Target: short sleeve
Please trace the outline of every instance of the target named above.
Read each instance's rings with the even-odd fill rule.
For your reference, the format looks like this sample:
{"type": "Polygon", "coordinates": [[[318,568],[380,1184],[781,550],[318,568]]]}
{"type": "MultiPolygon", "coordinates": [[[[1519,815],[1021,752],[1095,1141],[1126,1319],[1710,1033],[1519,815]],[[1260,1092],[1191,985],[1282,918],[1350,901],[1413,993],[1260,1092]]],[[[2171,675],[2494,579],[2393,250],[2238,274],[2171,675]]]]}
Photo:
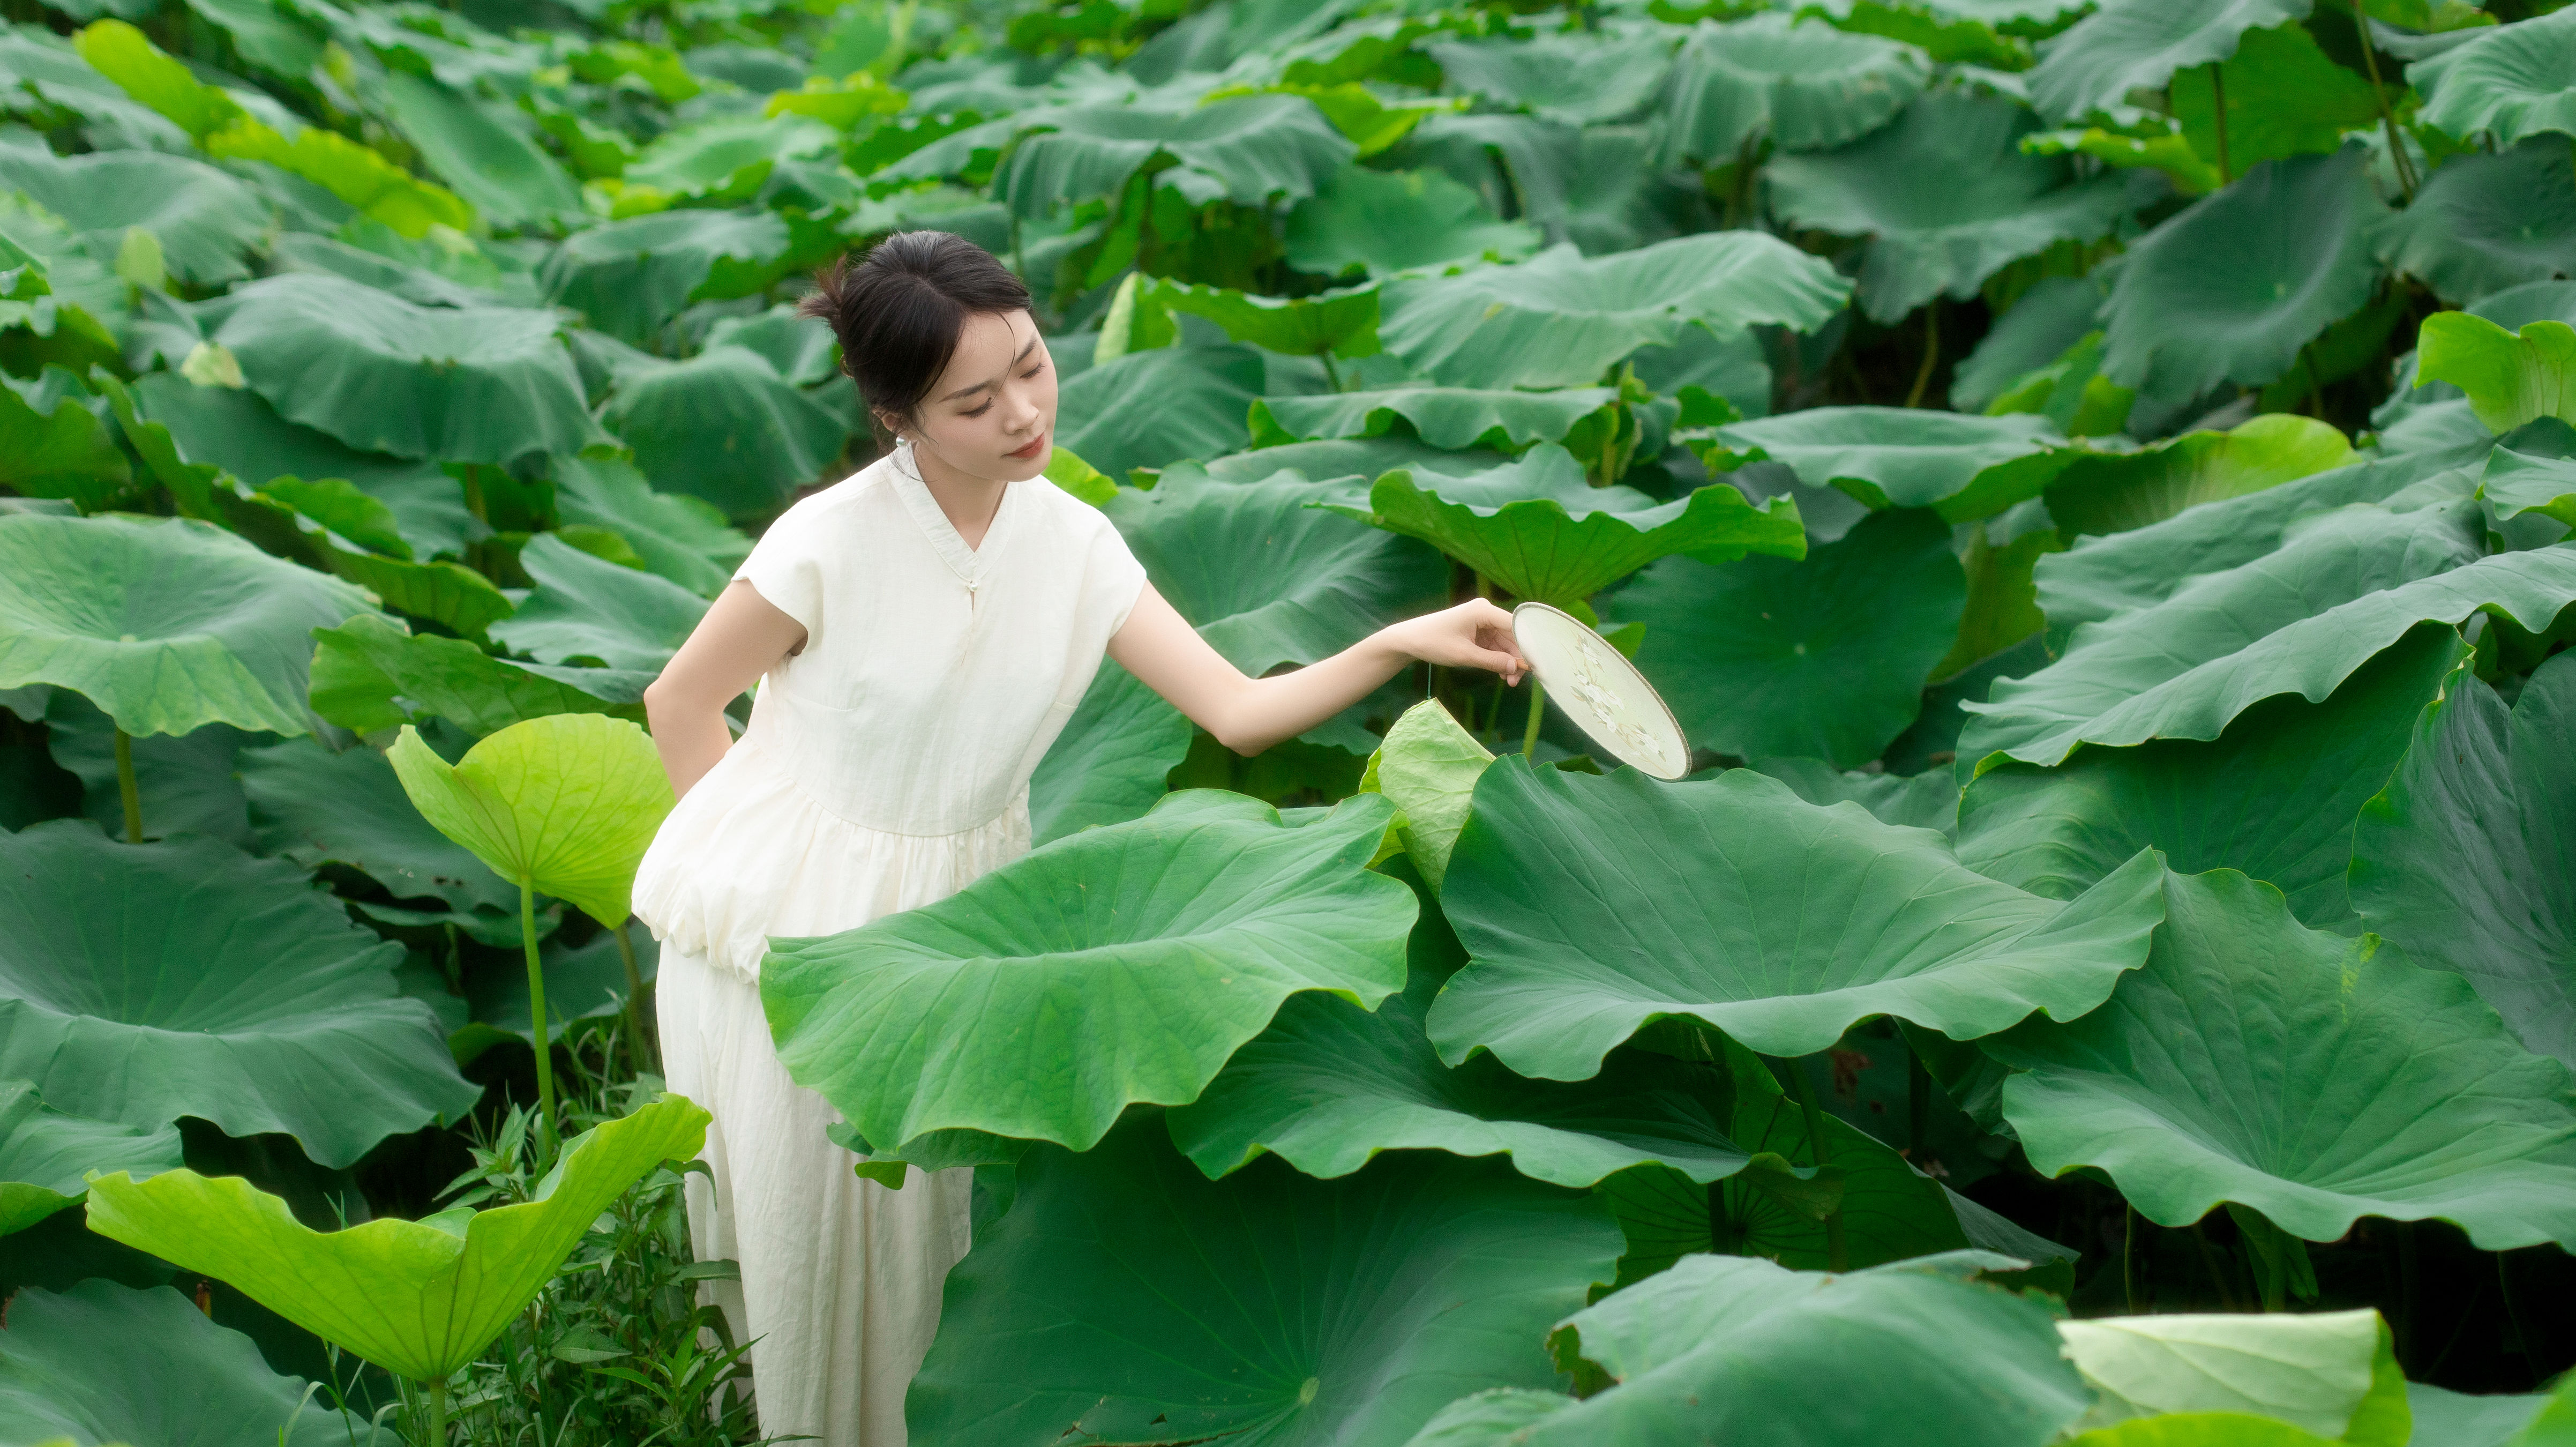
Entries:
{"type": "Polygon", "coordinates": [[[1134,556],[1120,531],[1103,515],[1099,519],[1085,567],[1084,610],[1087,616],[1101,620],[1099,635],[1105,642],[1124,626],[1147,581],[1145,569],[1134,556]]]}
{"type": "Polygon", "coordinates": [[[766,529],[742,565],[732,575],[734,579],[748,581],[765,601],[792,617],[806,629],[809,651],[819,639],[823,621],[824,579],[818,550],[814,545],[814,518],[800,506],[781,515],[766,529]]]}

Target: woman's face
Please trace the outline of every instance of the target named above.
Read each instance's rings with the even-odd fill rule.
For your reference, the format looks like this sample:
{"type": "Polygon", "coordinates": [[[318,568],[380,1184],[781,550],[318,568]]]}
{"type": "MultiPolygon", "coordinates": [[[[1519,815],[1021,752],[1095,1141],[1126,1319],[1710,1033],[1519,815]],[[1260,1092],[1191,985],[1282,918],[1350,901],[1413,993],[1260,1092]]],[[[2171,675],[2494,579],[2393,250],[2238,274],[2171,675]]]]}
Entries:
{"type": "Polygon", "coordinates": [[[993,482],[1022,481],[1039,475],[1050,461],[1059,385],[1047,347],[1026,309],[1006,313],[970,315],[964,322],[952,360],[915,409],[902,434],[914,441],[918,452],[958,474],[993,482]]]}

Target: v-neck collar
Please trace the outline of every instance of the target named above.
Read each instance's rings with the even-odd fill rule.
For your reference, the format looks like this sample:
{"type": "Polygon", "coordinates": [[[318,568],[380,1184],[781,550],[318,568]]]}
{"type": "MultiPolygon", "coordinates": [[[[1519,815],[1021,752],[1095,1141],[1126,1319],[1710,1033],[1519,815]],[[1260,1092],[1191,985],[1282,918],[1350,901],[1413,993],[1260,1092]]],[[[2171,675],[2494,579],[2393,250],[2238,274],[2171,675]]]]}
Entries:
{"type": "Polygon", "coordinates": [[[900,444],[891,455],[895,486],[906,507],[943,563],[970,588],[979,585],[988,571],[1015,509],[1013,500],[1021,485],[1007,482],[979,547],[969,547],[920,476],[910,443],[900,444]]]}

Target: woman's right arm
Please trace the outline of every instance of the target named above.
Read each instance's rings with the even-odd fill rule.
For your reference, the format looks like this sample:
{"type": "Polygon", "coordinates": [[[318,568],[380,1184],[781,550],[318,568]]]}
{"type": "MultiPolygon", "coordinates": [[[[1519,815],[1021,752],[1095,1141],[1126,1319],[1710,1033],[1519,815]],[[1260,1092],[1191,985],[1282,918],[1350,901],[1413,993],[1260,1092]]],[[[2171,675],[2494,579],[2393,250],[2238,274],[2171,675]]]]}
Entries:
{"type": "Polygon", "coordinates": [[[723,710],[785,656],[802,650],[807,638],[805,626],[761,597],[748,581],[731,581],[643,696],[652,735],[676,795],[684,796],[723,756],[733,740],[723,710]]]}

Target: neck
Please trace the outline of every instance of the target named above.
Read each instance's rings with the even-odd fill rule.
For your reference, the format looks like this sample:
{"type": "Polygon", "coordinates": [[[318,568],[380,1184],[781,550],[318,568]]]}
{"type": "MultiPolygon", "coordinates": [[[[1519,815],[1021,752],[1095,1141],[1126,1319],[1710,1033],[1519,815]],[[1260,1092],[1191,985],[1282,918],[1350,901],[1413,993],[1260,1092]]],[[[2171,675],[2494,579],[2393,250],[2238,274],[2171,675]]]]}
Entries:
{"type": "Polygon", "coordinates": [[[962,473],[916,443],[911,452],[914,465],[926,487],[950,523],[969,547],[979,546],[996,513],[1008,483],[962,473]]]}

